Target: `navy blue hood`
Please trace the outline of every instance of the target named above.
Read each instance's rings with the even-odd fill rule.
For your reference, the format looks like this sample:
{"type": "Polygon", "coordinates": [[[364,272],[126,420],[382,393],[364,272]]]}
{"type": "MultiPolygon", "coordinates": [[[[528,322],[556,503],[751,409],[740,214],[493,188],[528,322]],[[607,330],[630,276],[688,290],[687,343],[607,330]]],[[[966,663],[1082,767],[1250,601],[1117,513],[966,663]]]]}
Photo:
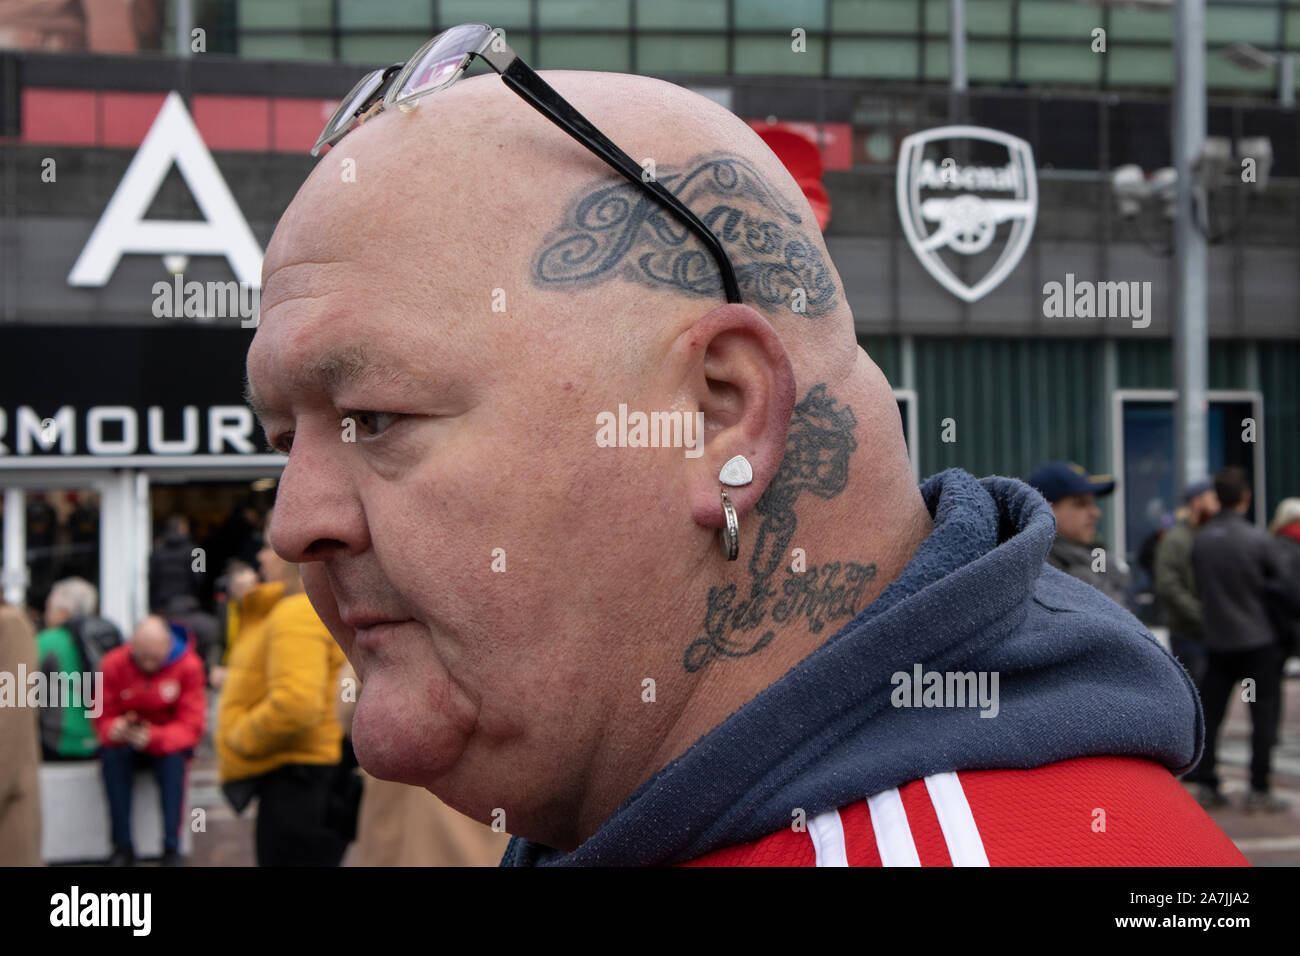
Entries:
{"type": "Polygon", "coordinates": [[[583,844],[568,855],[521,838],[512,840],[501,865],[662,865],[688,861],[713,850],[758,839],[789,826],[796,807],[811,817],[932,774],[963,770],[1034,767],[1079,756],[1122,755],[1150,758],[1181,775],[1199,761],[1204,735],[1200,701],[1186,672],[1132,615],[1089,585],[1043,563],[1056,534],[1052,510],[1034,489],[1018,480],[999,477],[980,479],[952,468],[926,480],[920,490],[934,520],[933,531],[886,590],[828,641],[647,781],[583,844]],[[919,663],[925,671],[998,673],[997,717],[981,718],[979,707],[908,708],[891,705],[896,673],[912,674],[919,663]]]}

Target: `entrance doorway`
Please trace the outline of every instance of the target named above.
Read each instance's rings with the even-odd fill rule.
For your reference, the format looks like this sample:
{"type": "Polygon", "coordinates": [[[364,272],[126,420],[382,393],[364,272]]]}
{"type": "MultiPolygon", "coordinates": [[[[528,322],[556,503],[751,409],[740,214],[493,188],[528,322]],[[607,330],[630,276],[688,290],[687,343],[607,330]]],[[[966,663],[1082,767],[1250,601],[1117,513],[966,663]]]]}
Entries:
{"type": "Polygon", "coordinates": [[[0,582],[7,603],[28,607],[36,623],[41,625],[45,600],[54,581],[74,575],[86,578],[100,590],[100,614],[128,635],[151,608],[149,558],[166,518],[175,514],[187,518],[196,545],[203,548],[208,571],[197,596],[204,607],[211,607],[211,588],[229,556],[255,555],[262,516],[269,509],[283,459],[258,456],[261,461],[190,467],[75,469],[14,468],[0,472],[3,489],[0,582]]]}
{"type": "MultiPolygon", "coordinates": [[[[1114,395],[1115,476],[1117,480],[1116,509],[1116,546],[1131,567],[1138,567],[1137,556],[1146,540],[1160,529],[1162,521],[1182,504],[1175,497],[1174,430],[1174,392],[1170,390],[1117,390],[1114,395]]],[[[1229,464],[1242,467],[1251,475],[1254,485],[1251,510],[1246,517],[1260,525],[1266,512],[1264,497],[1263,397],[1259,391],[1212,390],[1208,392],[1208,462],[1210,475],[1229,464]],[[1253,431],[1243,424],[1247,418],[1254,422],[1253,431]]]]}

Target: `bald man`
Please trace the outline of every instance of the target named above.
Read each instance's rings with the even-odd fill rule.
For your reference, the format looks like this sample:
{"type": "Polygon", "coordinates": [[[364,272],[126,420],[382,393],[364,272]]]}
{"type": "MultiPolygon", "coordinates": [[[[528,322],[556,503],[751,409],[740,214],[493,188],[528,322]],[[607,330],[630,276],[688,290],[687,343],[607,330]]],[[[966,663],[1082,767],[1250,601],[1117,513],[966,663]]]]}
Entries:
{"type": "Polygon", "coordinates": [[[265,257],[261,320],[246,362],[250,395],[271,446],[287,455],[269,540],[286,560],[301,563],[308,595],[363,681],[352,733],[359,761],[372,775],[422,786],[467,815],[515,834],[505,864],[843,863],[1237,863],[1244,859],[1174,780],[1201,751],[1199,706],[1185,674],[1133,618],[1084,584],[1044,566],[1054,527],[1047,503],[1021,482],[948,471],[915,486],[891,386],[855,339],[853,317],[811,210],[782,164],[737,117],[672,84],[624,75],[552,72],[544,80],[692,210],[720,239],[736,270],[742,303],[727,304],[715,259],[656,198],[611,170],[492,75],[461,80],[408,110],[381,110],[351,131],[321,160],[280,221],[265,257]],[[678,448],[647,440],[632,413],[681,415],[678,448]],[[1125,824],[1098,838],[1095,808],[1123,808],[1125,824]],[[703,414],[703,444],[686,448],[687,426],[703,414]],[[728,528],[728,504],[737,516],[736,561],[728,528]]]}
{"type": "Polygon", "coordinates": [[[206,684],[202,664],[194,650],[192,638],[182,625],[172,625],[160,616],[150,615],[142,620],[127,643],[107,652],[102,661],[102,712],[94,723],[102,746],[102,768],[110,812],[113,849],[110,865],[130,865],[136,860],[131,828],[131,807],[135,770],[151,768],[159,785],[163,823],[163,865],[180,865],[179,832],[187,760],[202,735],[206,713],[206,684]]]}

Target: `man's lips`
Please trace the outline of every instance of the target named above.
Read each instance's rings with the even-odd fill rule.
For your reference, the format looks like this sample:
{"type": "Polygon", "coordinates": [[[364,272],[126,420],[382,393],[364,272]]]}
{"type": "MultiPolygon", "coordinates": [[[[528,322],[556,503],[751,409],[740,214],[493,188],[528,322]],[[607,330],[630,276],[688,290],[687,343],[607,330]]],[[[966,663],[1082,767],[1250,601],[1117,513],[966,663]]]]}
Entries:
{"type": "Polygon", "coordinates": [[[412,619],[405,619],[378,613],[356,611],[341,614],[340,618],[344,624],[358,634],[375,632],[389,625],[409,623],[412,619]]]}

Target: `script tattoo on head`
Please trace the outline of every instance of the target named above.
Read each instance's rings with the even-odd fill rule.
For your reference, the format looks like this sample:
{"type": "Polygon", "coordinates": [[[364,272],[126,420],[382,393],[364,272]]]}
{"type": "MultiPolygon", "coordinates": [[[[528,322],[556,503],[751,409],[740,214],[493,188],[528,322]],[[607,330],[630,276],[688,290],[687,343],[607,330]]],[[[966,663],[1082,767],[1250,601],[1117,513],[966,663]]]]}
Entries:
{"type": "MultiPolygon", "coordinates": [[[[826,262],[806,233],[810,226],[781,195],[771,188],[750,163],[739,157],[721,153],[697,158],[679,169],[661,167],[656,179],[685,203],[721,241],[734,266],[743,301],[771,312],[792,310],[796,288],[804,292],[803,316],[822,316],[836,305],[836,287],[826,262]]],[[[589,187],[568,207],[563,224],[548,235],[531,264],[534,283],[540,287],[571,286],[587,287],[618,277],[658,288],[668,288],[704,297],[722,295],[721,277],[714,258],[679,220],[648,193],[623,180],[611,185],[604,179],[601,186],[589,187]]]]}
{"type": "Polygon", "coordinates": [[[688,645],[682,661],[687,672],[698,671],[716,657],[747,657],[770,645],[776,632],[765,625],[804,617],[810,633],[820,634],[827,622],[854,617],[869,582],[874,579],[877,565],[850,561],[829,562],[797,572],[786,565],[786,557],[797,526],[794,504],[805,493],[825,499],[835,498],[847,487],[849,458],[858,446],[853,434],[857,422],[851,408],[829,396],[825,384],[817,384],[795,408],[789,428],[785,454],[777,474],[755,506],[762,518],[749,564],[751,583],[748,598],[737,602],[736,584],[710,588],[703,626],[705,636],[688,645]],[[786,568],[779,592],[772,581],[782,565],[786,568]]]}

